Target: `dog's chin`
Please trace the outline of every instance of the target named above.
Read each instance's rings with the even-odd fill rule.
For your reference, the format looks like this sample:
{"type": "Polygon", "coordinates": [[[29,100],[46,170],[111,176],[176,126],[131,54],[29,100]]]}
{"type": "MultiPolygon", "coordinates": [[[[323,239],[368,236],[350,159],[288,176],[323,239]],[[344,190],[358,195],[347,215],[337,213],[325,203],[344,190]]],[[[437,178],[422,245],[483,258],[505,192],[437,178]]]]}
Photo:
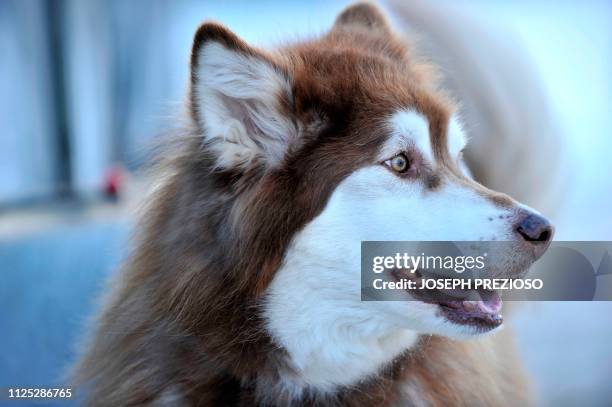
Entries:
{"type": "Polygon", "coordinates": [[[436,333],[453,339],[471,339],[487,335],[492,334],[503,328],[503,322],[492,324],[485,322],[476,321],[467,323],[456,322],[445,316],[440,316],[442,322],[438,327],[439,332],[436,333]]]}

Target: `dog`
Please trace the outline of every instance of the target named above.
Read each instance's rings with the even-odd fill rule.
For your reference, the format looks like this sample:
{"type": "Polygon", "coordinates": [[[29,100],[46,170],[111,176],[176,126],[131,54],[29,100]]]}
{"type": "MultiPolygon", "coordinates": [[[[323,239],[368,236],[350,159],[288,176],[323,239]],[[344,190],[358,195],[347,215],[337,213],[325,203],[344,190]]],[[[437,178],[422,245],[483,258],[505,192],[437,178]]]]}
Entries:
{"type": "Polygon", "coordinates": [[[376,6],[366,3],[350,6],[339,15],[330,31],[318,38],[267,51],[250,46],[221,24],[206,22],[196,31],[192,51],[187,125],[182,134],[162,155],[156,184],[137,229],[134,252],[114,280],[75,372],[76,381],[86,393],[86,405],[215,405],[472,406],[529,404],[528,386],[514,352],[510,332],[502,329],[500,300],[469,302],[478,312],[468,315],[465,303],[452,308],[437,303],[414,301],[369,302],[360,300],[360,242],[368,240],[505,240],[511,242],[513,259],[503,273],[515,278],[547,249],[554,231],[549,221],[530,208],[473,181],[461,156],[466,140],[454,101],[439,88],[437,69],[417,57],[376,6]]]}

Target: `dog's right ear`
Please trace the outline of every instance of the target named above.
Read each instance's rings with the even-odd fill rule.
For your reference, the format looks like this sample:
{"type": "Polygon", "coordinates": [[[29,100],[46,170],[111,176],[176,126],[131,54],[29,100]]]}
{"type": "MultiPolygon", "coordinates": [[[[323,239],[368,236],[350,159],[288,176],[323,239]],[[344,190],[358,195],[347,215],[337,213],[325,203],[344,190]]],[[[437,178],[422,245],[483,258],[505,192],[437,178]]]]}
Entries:
{"type": "Polygon", "coordinates": [[[376,6],[370,3],[364,2],[349,6],[337,17],[332,30],[342,30],[355,28],[365,30],[374,31],[383,34],[390,34],[392,31],[388,22],[382,11],[376,6]]]}
{"type": "Polygon", "coordinates": [[[191,58],[191,79],[190,100],[191,114],[203,137],[203,141],[216,156],[216,167],[226,169],[243,169],[256,162],[269,167],[277,165],[283,158],[290,143],[298,134],[291,116],[291,88],[289,76],[285,69],[269,55],[248,45],[225,27],[215,23],[205,23],[196,31],[191,58]]]}

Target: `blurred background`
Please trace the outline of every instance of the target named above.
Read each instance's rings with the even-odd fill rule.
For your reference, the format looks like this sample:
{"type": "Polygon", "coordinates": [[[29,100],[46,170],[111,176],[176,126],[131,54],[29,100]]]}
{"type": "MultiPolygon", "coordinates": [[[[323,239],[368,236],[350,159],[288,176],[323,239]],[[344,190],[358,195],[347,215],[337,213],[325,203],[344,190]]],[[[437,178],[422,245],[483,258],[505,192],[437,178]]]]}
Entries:
{"type": "MultiPolygon", "coordinates": [[[[266,46],[324,33],[348,1],[244,1],[0,0],[0,386],[51,385],[61,383],[61,374],[73,359],[83,328],[110,273],[129,252],[129,234],[146,181],[139,171],[149,158],[150,147],[182,114],[188,74],[188,60],[193,32],[204,18],[221,21],[250,43],[266,46]]],[[[478,179],[492,187],[509,193],[553,218],[557,228],[556,240],[612,240],[612,131],[612,3],[608,1],[489,1],[481,0],[389,1],[381,4],[398,30],[408,36],[422,54],[440,65],[446,87],[462,102],[461,113],[473,143],[466,153],[478,179]]],[[[512,323],[536,390],[539,405],[612,405],[612,303],[548,303],[526,304],[515,312],[512,323]]]]}

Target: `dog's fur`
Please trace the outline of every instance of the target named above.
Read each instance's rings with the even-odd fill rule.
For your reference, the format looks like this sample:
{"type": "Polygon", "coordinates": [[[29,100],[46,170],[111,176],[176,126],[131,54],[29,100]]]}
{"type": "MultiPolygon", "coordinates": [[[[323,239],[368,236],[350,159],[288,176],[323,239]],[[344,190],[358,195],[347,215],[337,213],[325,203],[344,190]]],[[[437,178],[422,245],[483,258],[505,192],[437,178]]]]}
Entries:
{"type": "Polygon", "coordinates": [[[321,38],[268,52],[249,46],[221,25],[206,22],[196,33],[191,60],[190,121],[175,150],[165,152],[157,183],[138,230],[135,251],[116,280],[86,351],[75,373],[79,382],[86,384],[88,405],[401,405],[524,405],[527,401],[526,388],[506,331],[465,343],[446,338],[478,335],[476,330],[450,323],[439,314],[435,305],[416,302],[363,303],[359,299],[359,241],[364,240],[446,240],[513,239],[511,227],[520,205],[507,196],[486,189],[467,177],[459,157],[465,141],[451,100],[437,89],[435,69],[414,57],[374,6],[360,3],[342,12],[331,31],[321,38]],[[384,162],[402,150],[408,154],[414,168],[400,177],[385,168],[384,162]]]}

